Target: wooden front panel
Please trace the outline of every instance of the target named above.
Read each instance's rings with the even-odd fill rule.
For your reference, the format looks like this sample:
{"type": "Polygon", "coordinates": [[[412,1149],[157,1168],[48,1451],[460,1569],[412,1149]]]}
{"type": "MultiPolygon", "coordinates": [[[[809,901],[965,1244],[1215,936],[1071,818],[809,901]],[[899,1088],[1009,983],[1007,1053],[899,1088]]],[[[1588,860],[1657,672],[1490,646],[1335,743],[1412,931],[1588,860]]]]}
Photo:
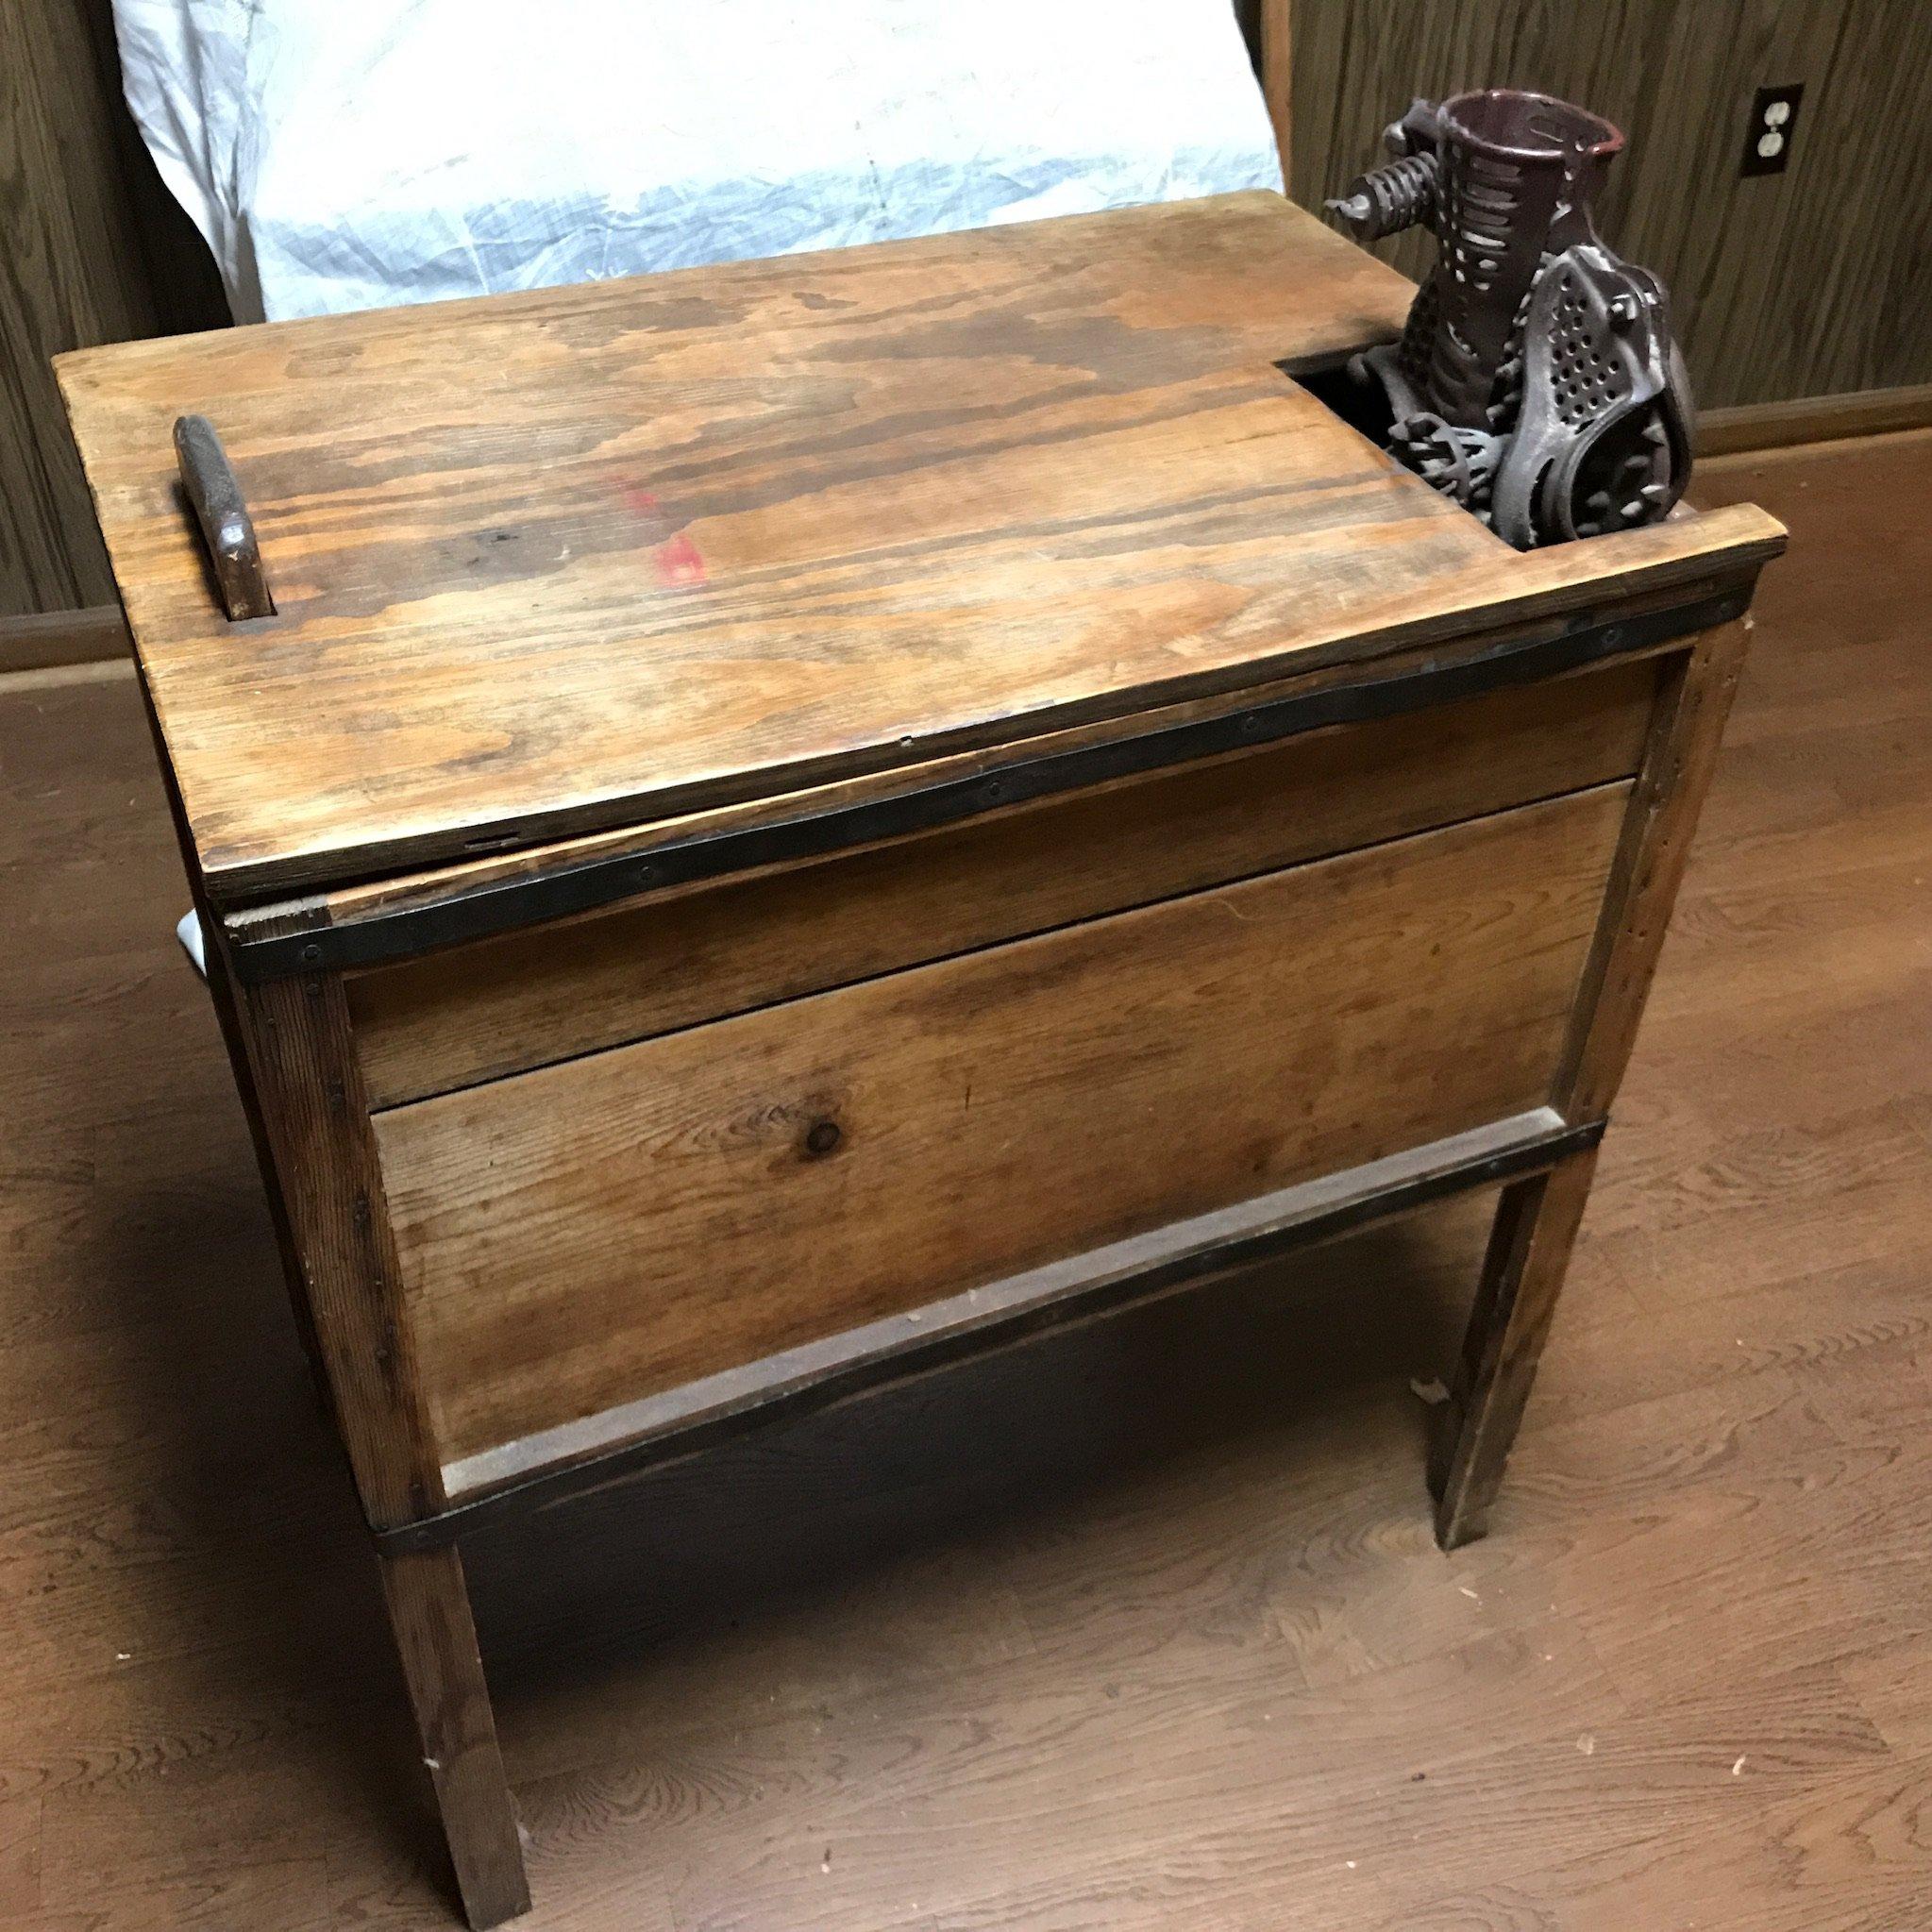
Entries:
{"type": "Polygon", "coordinates": [[[377,1115],[376,1128],[420,1372],[445,1462],[1014,1270],[1541,1104],[1548,1096],[1630,789],[1621,781],[736,1016],[377,1115]]]}
{"type": "Polygon", "coordinates": [[[1638,764],[1654,699],[1655,666],[1646,661],[1487,696],[1419,714],[1319,731],[1274,748],[1215,760],[796,869],[599,913],[351,976],[347,993],[371,1104],[382,1107],[1218,882],[1632,774],[1638,764]]]}

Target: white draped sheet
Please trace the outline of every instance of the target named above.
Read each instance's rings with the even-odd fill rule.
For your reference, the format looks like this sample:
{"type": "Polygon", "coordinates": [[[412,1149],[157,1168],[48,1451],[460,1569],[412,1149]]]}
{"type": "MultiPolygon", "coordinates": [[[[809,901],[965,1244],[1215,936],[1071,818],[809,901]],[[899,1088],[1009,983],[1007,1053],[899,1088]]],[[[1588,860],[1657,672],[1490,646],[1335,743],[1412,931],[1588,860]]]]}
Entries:
{"type": "Polygon", "coordinates": [[[1281,184],[1271,129],[1228,0],[114,0],[127,99],[166,179],[210,243],[239,319],[277,318],[538,286],[1281,184]]]}

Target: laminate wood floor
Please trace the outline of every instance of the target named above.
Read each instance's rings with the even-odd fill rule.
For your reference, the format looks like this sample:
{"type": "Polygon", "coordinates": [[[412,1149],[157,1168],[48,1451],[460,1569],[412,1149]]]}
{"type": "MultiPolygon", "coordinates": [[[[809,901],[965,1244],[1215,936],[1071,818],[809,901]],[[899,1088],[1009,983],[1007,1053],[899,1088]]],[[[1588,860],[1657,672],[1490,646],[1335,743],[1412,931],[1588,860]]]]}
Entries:
{"type": "MultiPolygon", "coordinates": [[[[1460,1206],[736,1447],[474,1546],[471,1570],[543,1926],[654,1932],[1138,1932],[1138,1928],[1416,1932],[1904,1932],[1932,1923],[1932,635],[1931,435],[1911,435],[1710,466],[1702,500],[1757,497],[1792,524],[1791,556],[1766,578],[1757,645],[1545,1370],[1490,1538],[1445,1559],[1428,1537],[1417,1382],[1442,1372],[1474,1271],[1482,1216],[1460,1206]]],[[[244,1131],[203,995],[169,933],[183,894],[142,719],[125,671],[28,673],[0,689],[0,1925],[22,1928],[447,1926],[453,1907],[365,1545],[291,1332],[244,1131]]]]}

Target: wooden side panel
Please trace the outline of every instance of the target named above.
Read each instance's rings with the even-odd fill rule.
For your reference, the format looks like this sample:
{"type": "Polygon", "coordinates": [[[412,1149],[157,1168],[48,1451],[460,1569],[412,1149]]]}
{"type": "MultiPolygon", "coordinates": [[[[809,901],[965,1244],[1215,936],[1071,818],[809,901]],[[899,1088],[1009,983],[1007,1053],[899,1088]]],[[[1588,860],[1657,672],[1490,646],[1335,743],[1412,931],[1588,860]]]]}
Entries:
{"type": "Polygon", "coordinates": [[[1627,781],[1220,888],[386,1112],[375,1118],[420,1371],[445,1462],[1011,1271],[1542,1104],[1548,1096],[1629,794],[1627,781]]]}
{"type": "Polygon", "coordinates": [[[1646,661],[1470,700],[1420,714],[1336,729],[800,868],[587,916],[350,976],[346,991],[371,1102],[378,1108],[1180,893],[1632,774],[1640,757],[1655,694],[1655,665],[1646,661]]]}

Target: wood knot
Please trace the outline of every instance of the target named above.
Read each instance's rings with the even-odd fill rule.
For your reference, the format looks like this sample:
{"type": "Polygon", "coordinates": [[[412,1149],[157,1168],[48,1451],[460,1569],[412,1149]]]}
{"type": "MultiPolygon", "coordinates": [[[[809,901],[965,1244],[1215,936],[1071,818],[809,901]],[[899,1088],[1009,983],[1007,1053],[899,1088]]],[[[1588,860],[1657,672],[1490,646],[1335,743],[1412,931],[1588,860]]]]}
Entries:
{"type": "Polygon", "coordinates": [[[803,1137],[804,1151],[809,1157],[821,1158],[833,1152],[842,1141],[842,1130],[836,1122],[829,1118],[818,1118],[810,1125],[803,1137]]]}

